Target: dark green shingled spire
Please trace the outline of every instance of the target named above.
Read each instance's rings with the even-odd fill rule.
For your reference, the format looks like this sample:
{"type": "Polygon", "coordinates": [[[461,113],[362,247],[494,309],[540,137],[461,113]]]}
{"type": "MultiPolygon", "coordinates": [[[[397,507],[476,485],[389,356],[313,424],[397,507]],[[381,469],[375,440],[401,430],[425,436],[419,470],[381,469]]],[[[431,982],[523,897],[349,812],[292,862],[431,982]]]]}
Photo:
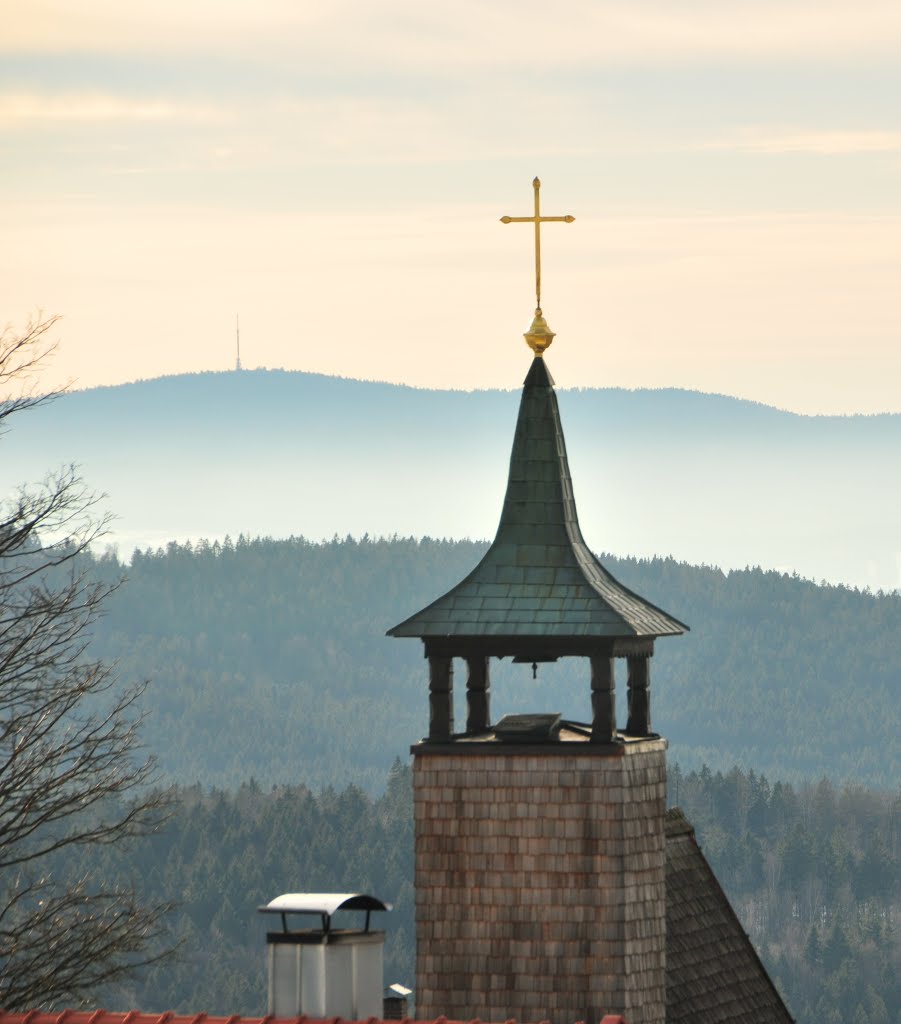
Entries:
{"type": "Polygon", "coordinates": [[[495,540],[482,560],[467,577],[439,599],[390,630],[387,635],[398,637],[441,638],[496,638],[484,649],[497,654],[518,654],[585,653],[581,644],[571,651],[565,640],[649,638],[683,633],[687,627],[620,584],[603,567],[584,542],[578,521],[556,395],[543,357],[535,357],[525,381],[513,443],[507,491],[495,540]],[[545,639],[553,643],[518,649],[521,645],[501,642],[501,638],[545,639]]]}

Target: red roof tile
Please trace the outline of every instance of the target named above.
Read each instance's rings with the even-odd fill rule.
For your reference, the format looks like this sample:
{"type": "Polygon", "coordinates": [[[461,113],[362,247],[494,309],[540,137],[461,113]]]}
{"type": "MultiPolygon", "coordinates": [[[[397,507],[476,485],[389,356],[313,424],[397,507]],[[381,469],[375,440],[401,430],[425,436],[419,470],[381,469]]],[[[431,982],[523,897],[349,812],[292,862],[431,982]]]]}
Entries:
{"type": "MultiPolygon", "coordinates": [[[[50,1013],[34,1010],[22,1013],[13,1013],[0,1010],[0,1024],[490,1024],[475,1018],[470,1021],[452,1021],[445,1017],[440,1017],[433,1021],[417,1021],[407,1017],[402,1021],[384,1021],[373,1017],[361,1022],[346,1021],[341,1018],[285,1017],[275,1017],[271,1015],[261,1017],[215,1016],[204,1013],[179,1015],[169,1011],[161,1013],[144,1013],[134,1010],[126,1012],[109,1012],[104,1010],[86,1011],[65,1010],[50,1013]]],[[[626,1024],[625,1018],[617,1015],[606,1015],[600,1024],[626,1024]]],[[[516,1024],[516,1020],[509,1020],[501,1024],[516,1024]]],[[[544,1020],[537,1024],[549,1024],[544,1020]]]]}

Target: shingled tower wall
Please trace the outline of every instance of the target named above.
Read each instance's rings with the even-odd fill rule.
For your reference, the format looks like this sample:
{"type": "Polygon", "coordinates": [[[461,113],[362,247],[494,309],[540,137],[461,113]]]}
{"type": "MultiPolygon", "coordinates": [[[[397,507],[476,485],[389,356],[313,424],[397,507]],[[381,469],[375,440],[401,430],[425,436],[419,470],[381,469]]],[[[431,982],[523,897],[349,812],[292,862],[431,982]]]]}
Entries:
{"type": "Polygon", "coordinates": [[[579,742],[523,746],[494,743],[420,744],[414,747],[414,797],[416,842],[417,1016],[427,1019],[441,1016],[571,1024],[579,1019],[594,1024],[607,1012],[621,1013],[633,1024],[651,1024],[665,1020],[665,740],[647,739],[602,746],[579,742]]]}

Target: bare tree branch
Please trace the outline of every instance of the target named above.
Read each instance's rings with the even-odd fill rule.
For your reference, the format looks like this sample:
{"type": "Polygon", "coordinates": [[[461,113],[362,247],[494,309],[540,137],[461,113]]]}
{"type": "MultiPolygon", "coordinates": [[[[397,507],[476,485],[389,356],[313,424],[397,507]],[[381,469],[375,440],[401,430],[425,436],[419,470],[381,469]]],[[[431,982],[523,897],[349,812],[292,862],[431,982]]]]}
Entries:
{"type": "Polygon", "coordinates": [[[62,391],[41,392],[38,387],[39,373],[57,347],[56,343],[47,337],[60,318],[56,316],[44,317],[39,313],[29,321],[23,331],[17,331],[9,324],[0,331],[0,426],[9,415],[33,407],[58,395],[62,391]]]}
{"type": "MultiPolygon", "coordinates": [[[[90,627],[102,611],[103,602],[118,585],[92,580],[89,546],[104,534],[108,521],[98,510],[99,497],[87,491],[73,466],[49,474],[40,486],[23,490],[0,506],[0,1007],[17,1009],[82,998],[100,984],[121,978],[128,971],[166,956],[163,920],[168,905],[143,906],[132,891],[88,876],[73,878],[58,866],[67,848],[120,842],[152,832],[166,816],[166,798],[148,788],[154,777],[153,759],[143,755],[139,743],[141,684],[123,689],[110,666],[87,658],[90,627]]],[[[47,337],[57,318],[35,319],[19,334],[8,328],[0,334],[0,429],[10,415],[39,405],[55,396],[38,391],[37,373],[54,346],[47,337]]]]}

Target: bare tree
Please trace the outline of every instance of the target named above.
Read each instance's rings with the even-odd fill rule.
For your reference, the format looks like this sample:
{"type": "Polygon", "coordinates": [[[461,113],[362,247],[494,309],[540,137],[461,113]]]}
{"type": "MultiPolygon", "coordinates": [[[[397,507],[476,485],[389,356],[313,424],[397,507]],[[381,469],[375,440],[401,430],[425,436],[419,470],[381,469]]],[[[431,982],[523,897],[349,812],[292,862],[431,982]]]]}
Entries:
{"type": "MultiPolygon", "coordinates": [[[[165,814],[165,800],[151,789],[154,763],[142,755],[137,731],[140,724],[138,704],[144,685],[122,688],[110,667],[88,657],[89,630],[114,586],[92,579],[88,547],[104,533],[108,520],[98,512],[98,502],[70,466],[0,504],[0,1006],[11,1009],[53,1005],[61,999],[77,1001],[137,966],[160,958],[165,904],[143,905],[133,890],[59,868],[67,848],[122,842],[155,828],[165,814]]],[[[52,396],[37,391],[37,371],[53,345],[47,339],[56,318],[33,320],[22,333],[6,329],[0,337],[0,427],[13,414],[37,407],[52,396]]]]}

